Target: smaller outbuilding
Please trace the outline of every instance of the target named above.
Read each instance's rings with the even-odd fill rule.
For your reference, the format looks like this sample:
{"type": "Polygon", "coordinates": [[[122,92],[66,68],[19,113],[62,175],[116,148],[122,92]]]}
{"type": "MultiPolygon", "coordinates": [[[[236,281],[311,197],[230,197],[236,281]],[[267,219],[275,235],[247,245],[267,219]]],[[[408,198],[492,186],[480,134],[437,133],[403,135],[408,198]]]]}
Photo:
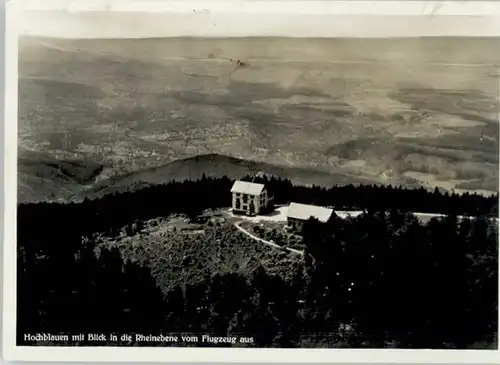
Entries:
{"type": "Polygon", "coordinates": [[[287,222],[288,226],[298,231],[302,230],[302,227],[305,221],[309,220],[311,218],[315,218],[321,222],[325,223],[329,220],[333,213],[333,209],[319,206],[303,204],[299,203],[291,203],[288,208],[287,217],[287,222]]]}

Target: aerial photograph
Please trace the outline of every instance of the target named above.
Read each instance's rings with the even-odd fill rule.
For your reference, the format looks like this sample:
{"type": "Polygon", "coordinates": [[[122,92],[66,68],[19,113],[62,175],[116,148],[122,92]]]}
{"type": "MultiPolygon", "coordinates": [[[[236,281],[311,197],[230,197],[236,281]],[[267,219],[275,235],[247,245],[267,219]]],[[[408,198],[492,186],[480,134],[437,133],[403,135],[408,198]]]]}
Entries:
{"type": "Polygon", "coordinates": [[[46,16],[44,31],[22,33],[19,38],[18,87],[17,288],[17,346],[94,346],[403,349],[497,349],[498,311],[499,91],[500,40],[494,37],[406,36],[304,38],[259,36],[217,37],[169,36],[155,30],[135,37],[97,32],[136,26],[129,20],[75,14],[75,28],[61,26],[64,15],[46,16]]]}

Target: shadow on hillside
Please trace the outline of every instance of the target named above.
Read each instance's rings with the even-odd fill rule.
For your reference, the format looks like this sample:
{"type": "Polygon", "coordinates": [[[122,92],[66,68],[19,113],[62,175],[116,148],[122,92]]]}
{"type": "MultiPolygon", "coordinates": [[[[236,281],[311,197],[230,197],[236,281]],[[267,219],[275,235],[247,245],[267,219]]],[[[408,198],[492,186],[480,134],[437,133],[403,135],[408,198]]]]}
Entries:
{"type": "Polygon", "coordinates": [[[271,217],[277,216],[280,215],[280,211],[279,211],[275,209],[274,211],[273,209],[273,211],[261,214],[259,214],[260,216],[271,217]]]}

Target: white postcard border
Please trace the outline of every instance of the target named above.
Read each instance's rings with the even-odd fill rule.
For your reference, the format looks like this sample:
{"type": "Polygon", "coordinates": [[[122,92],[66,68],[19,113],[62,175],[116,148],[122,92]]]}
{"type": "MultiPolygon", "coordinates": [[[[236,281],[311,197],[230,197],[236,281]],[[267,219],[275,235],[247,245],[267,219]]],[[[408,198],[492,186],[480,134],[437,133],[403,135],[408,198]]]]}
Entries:
{"type": "Polygon", "coordinates": [[[82,11],[125,11],[208,12],[229,17],[233,14],[285,14],[333,15],[346,14],[413,15],[427,17],[452,16],[480,16],[497,25],[495,37],[500,35],[500,2],[470,2],[400,1],[272,1],[138,1],[124,0],[110,1],[88,0],[76,1],[29,0],[7,3],[6,23],[4,79],[4,141],[3,203],[5,211],[3,217],[3,356],[5,360],[14,361],[143,362],[272,363],[420,363],[489,364],[500,363],[500,352],[496,350],[397,350],[381,349],[377,350],[321,349],[233,349],[195,348],[55,347],[15,347],[16,311],[16,259],[17,135],[17,39],[16,20],[20,10],[63,10],[71,12],[82,11]]]}

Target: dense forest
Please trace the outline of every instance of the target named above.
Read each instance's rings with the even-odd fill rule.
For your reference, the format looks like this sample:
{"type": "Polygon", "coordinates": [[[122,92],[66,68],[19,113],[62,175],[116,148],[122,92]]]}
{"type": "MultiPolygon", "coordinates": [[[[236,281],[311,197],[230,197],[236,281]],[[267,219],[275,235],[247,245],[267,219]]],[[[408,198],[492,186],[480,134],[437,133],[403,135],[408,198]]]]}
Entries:
{"type": "MultiPolygon", "coordinates": [[[[196,237],[175,233],[149,242],[140,231],[148,220],[180,213],[193,218],[206,209],[230,206],[231,180],[204,178],[198,181],[178,182],[71,204],[42,203],[18,205],[18,265],[17,344],[36,344],[25,340],[24,334],[46,333],[59,334],[96,333],[193,334],[208,333],[218,336],[232,334],[255,338],[252,346],[308,347],[481,348],[497,348],[498,261],[497,222],[490,218],[497,215],[498,196],[461,195],[391,187],[347,186],[328,189],[294,186],[287,180],[265,179],[279,204],[293,201],[332,206],[340,210],[362,210],[366,212],[355,218],[342,219],[334,217],[326,224],[311,220],[303,228],[304,257],[292,258],[286,253],[259,245],[238,233],[230,224],[207,226],[204,234],[196,237]],[[410,212],[444,213],[448,216],[423,223],[410,212]],[[113,243],[125,237],[136,237],[126,245],[102,244],[102,237],[113,243]],[[218,270],[202,270],[215,260],[218,270]],[[470,219],[460,219],[459,215],[475,216],[470,219]]],[[[94,345],[98,343],[84,340],[73,344],[94,345]]],[[[122,345],[144,345],[132,342],[122,345]]]]}

